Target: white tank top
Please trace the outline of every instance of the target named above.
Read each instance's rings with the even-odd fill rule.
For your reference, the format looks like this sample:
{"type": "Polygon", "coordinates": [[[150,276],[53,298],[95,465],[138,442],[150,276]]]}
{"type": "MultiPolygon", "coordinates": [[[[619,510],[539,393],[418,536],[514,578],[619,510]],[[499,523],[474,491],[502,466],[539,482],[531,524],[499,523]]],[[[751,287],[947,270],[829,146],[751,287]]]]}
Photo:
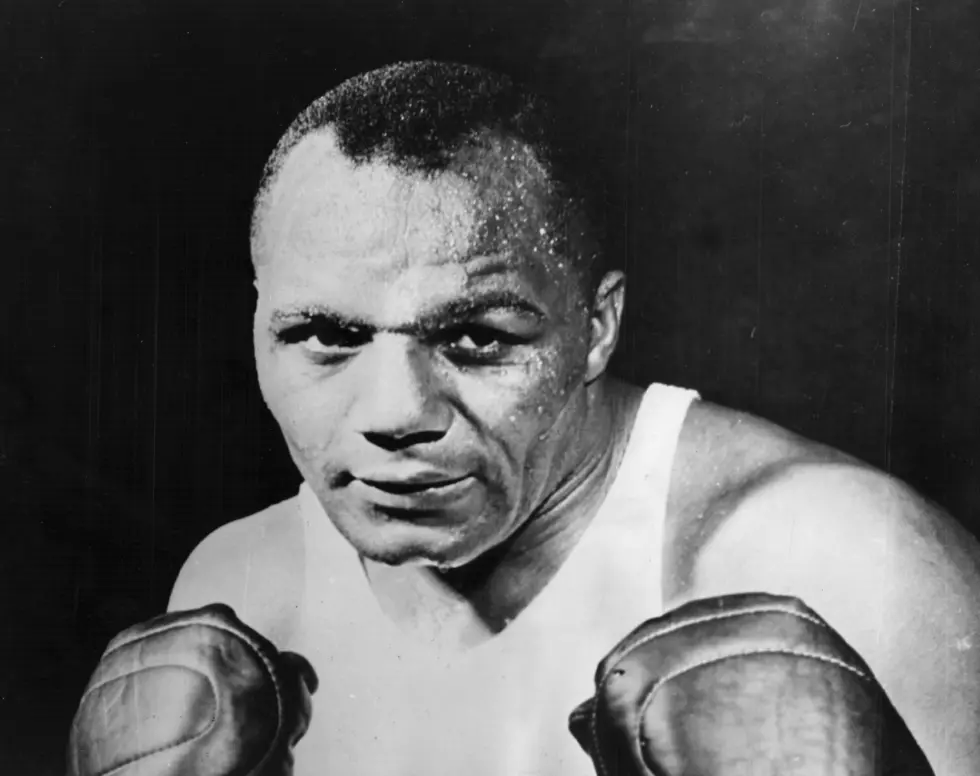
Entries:
{"type": "Polygon", "coordinates": [[[641,622],[662,613],[661,572],[662,533],[669,481],[678,435],[695,392],[655,384],[646,389],[619,471],[592,524],[549,584],[503,632],[465,653],[442,654],[402,632],[380,611],[355,552],[334,528],[313,492],[304,484],[297,497],[305,528],[305,586],[298,625],[288,646],[310,658],[320,678],[311,727],[295,751],[294,776],[595,776],[591,762],[568,731],[568,715],[575,706],[592,695],[595,668],[612,647],[641,622]]]}

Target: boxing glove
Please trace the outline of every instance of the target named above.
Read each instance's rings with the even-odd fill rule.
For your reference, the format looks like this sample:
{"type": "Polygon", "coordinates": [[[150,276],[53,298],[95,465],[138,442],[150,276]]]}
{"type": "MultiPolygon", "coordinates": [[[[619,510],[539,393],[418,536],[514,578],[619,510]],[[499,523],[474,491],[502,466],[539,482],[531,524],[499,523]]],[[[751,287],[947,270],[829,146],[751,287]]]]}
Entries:
{"type": "Polygon", "coordinates": [[[598,776],[876,776],[933,776],[925,757],[865,663],[828,624],[796,598],[757,594],[746,594],[694,601],[640,626],[623,640],[597,668],[594,697],[577,707],[569,719],[571,732],[593,760],[598,776]]]}
{"type": "Polygon", "coordinates": [[[292,772],[292,749],[308,729],[311,713],[311,697],[317,687],[317,676],[308,662],[297,654],[279,651],[269,641],[241,622],[229,606],[214,604],[193,610],[166,614],[124,631],[110,642],[86,688],[70,729],[68,756],[68,776],[289,776],[292,772]]]}

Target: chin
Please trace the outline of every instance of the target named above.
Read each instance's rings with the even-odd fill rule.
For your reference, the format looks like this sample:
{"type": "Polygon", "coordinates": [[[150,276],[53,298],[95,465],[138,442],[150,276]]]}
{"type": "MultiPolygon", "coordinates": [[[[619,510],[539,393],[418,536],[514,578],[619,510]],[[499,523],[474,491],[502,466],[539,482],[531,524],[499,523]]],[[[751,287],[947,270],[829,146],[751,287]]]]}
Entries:
{"type": "Polygon", "coordinates": [[[392,567],[427,568],[442,572],[448,572],[466,565],[467,559],[447,558],[443,553],[435,553],[417,550],[412,551],[400,549],[379,549],[372,547],[356,548],[362,558],[380,564],[392,567]]]}
{"type": "Polygon", "coordinates": [[[378,509],[365,508],[363,504],[346,502],[340,499],[325,505],[327,513],[338,530],[361,557],[383,565],[429,567],[447,571],[461,568],[471,563],[495,547],[502,539],[492,527],[500,521],[487,518],[468,519],[452,514],[441,516],[434,514],[426,518],[395,517],[378,509]]]}
{"type": "Polygon", "coordinates": [[[447,536],[445,532],[431,529],[421,529],[417,526],[392,524],[364,524],[359,521],[354,525],[338,527],[361,557],[389,566],[433,566],[454,565],[459,554],[456,537],[447,536]]]}
{"type": "Polygon", "coordinates": [[[383,531],[371,531],[372,536],[351,537],[350,541],[362,557],[389,566],[406,566],[435,569],[441,572],[446,572],[462,568],[472,562],[483,554],[483,548],[474,546],[473,537],[421,536],[407,537],[402,531],[402,536],[382,535],[389,532],[383,531]]]}

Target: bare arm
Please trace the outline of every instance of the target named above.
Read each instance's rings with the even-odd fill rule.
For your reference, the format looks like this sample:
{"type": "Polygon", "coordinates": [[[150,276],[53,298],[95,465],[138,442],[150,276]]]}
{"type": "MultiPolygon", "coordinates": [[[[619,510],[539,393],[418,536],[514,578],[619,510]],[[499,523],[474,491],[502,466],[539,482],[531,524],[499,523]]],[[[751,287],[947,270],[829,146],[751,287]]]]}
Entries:
{"type": "Polygon", "coordinates": [[[967,776],[976,772],[980,757],[980,546],[964,529],[901,483],[871,470],[844,464],[811,464],[788,467],[773,478],[759,480],[727,504],[719,526],[688,560],[690,581],[682,597],[697,598],[735,592],[759,591],[796,596],[812,607],[862,655],[940,775],[967,776]]]}

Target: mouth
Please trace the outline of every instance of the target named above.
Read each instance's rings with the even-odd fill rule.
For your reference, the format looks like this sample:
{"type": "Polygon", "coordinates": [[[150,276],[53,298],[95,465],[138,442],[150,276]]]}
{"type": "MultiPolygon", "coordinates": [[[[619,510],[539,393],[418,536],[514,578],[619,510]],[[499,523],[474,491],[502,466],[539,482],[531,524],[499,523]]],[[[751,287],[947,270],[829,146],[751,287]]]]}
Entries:
{"type": "Polygon", "coordinates": [[[423,477],[404,479],[375,479],[368,477],[359,477],[360,482],[382,492],[394,495],[407,495],[418,494],[445,489],[462,482],[468,478],[468,474],[463,476],[438,478],[434,477],[423,477]]]}
{"type": "Polygon", "coordinates": [[[476,478],[470,474],[459,476],[442,474],[437,477],[433,475],[400,478],[356,477],[351,484],[351,491],[365,502],[384,512],[405,517],[427,513],[449,514],[472,507],[479,493],[476,478]]]}

